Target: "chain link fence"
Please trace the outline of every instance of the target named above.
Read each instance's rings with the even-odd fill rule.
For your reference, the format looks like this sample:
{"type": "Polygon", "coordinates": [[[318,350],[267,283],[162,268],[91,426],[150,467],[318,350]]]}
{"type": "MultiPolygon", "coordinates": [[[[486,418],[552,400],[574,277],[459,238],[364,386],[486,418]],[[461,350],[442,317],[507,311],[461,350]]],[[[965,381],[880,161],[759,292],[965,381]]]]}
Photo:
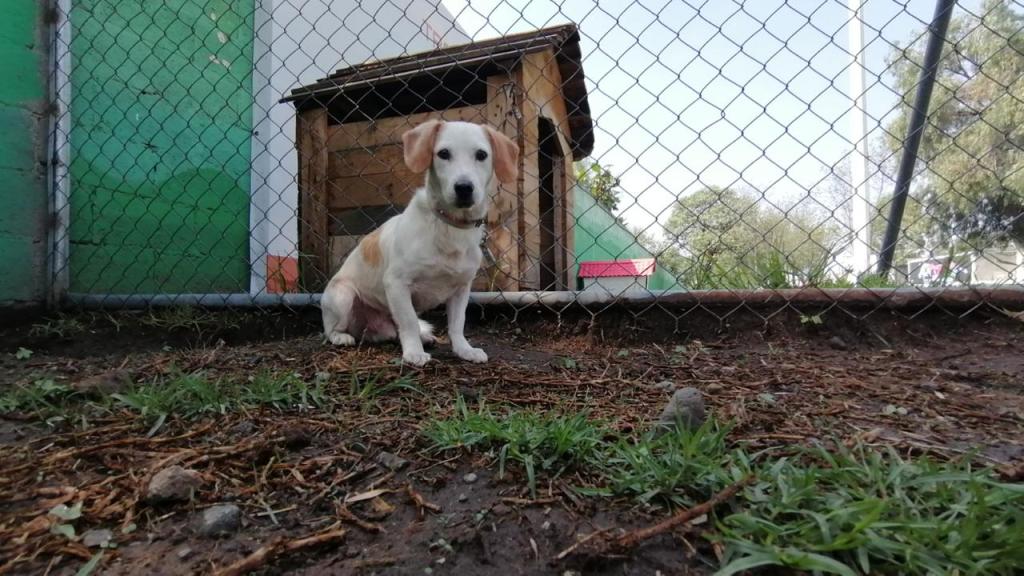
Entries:
{"type": "Polygon", "coordinates": [[[175,0],[154,3],[107,0],[58,0],[54,20],[53,96],[57,104],[51,146],[55,226],[51,270],[55,293],[75,303],[106,306],[165,304],[256,305],[310,303],[360,239],[401,210],[423,178],[402,163],[401,133],[432,117],[488,123],[519,143],[520,180],[494,189],[486,221],[487,264],[474,283],[477,302],[610,306],[617,300],[685,315],[684,307],[811,304],[875,308],[908,304],[966,309],[1024,303],[1024,5],[1012,0],[839,2],[835,0],[754,2],[530,0],[175,0]]]}

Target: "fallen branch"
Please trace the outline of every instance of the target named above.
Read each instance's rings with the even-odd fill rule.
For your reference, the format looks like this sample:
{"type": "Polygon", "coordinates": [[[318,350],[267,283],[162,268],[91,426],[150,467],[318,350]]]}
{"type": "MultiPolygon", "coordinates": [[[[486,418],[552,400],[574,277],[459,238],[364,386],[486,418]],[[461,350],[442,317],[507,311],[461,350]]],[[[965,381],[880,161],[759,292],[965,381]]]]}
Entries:
{"type": "Polygon", "coordinates": [[[260,548],[248,556],[237,562],[214,572],[214,576],[238,576],[248,573],[257,569],[281,555],[296,552],[308,548],[342,540],[346,534],[346,530],[338,528],[334,527],[324,532],[295,540],[276,540],[260,548]]]}
{"type": "Polygon", "coordinates": [[[714,507],[731,498],[740,490],[754,480],[754,476],[748,476],[742,480],[727,487],[703,503],[688,509],[681,510],[671,517],[652,526],[627,533],[619,537],[612,543],[612,547],[621,551],[634,547],[641,542],[655,536],[666,532],[678,526],[709,513],[714,507]]]}
{"type": "Polygon", "coordinates": [[[584,545],[594,541],[588,552],[594,555],[601,555],[610,552],[621,553],[635,547],[640,543],[652,537],[669,531],[678,526],[688,523],[709,513],[714,507],[731,498],[744,487],[754,480],[753,475],[727,487],[714,495],[710,499],[703,503],[688,509],[681,510],[669,518],[652,526],[625,533],[613,539],[609,539],[605,537],[613,529],[605,529],[599,530],[584,537],[555,556],[551,562],[558,562],[581,549],[584,545]]]}

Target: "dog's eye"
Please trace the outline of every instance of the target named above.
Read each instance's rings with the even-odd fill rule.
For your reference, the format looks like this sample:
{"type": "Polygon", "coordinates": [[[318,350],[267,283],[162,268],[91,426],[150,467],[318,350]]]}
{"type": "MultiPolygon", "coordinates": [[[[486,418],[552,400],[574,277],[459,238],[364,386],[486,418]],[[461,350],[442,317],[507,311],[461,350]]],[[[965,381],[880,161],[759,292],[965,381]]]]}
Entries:
{"type": "Polygon", "coordinates": [[[477,150],[475,154],[475,157],[477,161],[483,161],[487,159],[488,155],[487,151],[481,150],[477,150]]]}
{"type": "Polygon", "coordinates": [[[442,160],[450,160],[451,156],[450,150],[446,149],[442,149],[437,152],[437,157],[441,159],[442,160]]]}

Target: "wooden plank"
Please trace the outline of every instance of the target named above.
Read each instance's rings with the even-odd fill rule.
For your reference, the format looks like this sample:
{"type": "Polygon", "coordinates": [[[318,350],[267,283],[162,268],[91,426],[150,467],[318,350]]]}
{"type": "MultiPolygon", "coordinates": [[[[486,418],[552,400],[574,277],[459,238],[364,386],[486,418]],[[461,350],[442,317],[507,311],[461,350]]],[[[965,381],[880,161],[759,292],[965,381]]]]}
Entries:
{"type": "MultiPolygon", "coordinates": [[[[520,289],[518,280],[519,268],[518,222],[519,196],[522,185],[522,154],[519,163],[520,175],[517,182],[506,184],[498,183],[487,214],[487,245],[497,264],[497,270],[485,270],[486,290],[516,291],[520,289]]],[[[522,111],[519,104],[522,97],[512,74],[502,74],[488,78],[486,117],[487,123],[510,138],[522,148],[522,111]]]]}
{"type": "MultiPolygon", "coordinates": [[[[576,223],[574,201],[574,190],[576,183],[575,170],[572,154],[568,153],[564,159],[565,194],[563,198],[563,212],[565,216],[565,223],[562,242],[565,255],[565,263],[566,267],[564,271],[567,289],[572,290],[576,289],[576,281],[574,268],[576,263],[576,256],[574,251],[575,243],[574,236],[576,223]]],[[[566,150],[572,150],[566,143],[566,150]]]]}
{"type": "MultiPolygon", "coordinates": [[[[536,290],[540,288],[540,266],[542,265],[540,187],[539,160],[539,128],[538,123],[541,116],[541,109],[531,100],[526,97],[522,103],[522,142],[520,146],[522,161],[522,181],[519,226],[520,247],[519,260],[521,290],[536,290]]],[[[524,61],[524,66],[518,71],[521,86],[532,86],[538,83],[537,75],[544,71],[535,67],[526,67],[524,61]]]]}
{"type": "Polygon", "coordinates": [[[400,144],[387,144],[371,147],[359,147],[329,152],[328,174],[329,178],[377,174],[388,174],[400,170],[406,170],[404,162],[403,150],[400,144]]]}
{"type": "MultiPolygon", "coordinates": [[[[565,95],[562,91],[562,78],[554,51],[550,50],[529,54],[524,57],[522,63],[524,78],[523,88],[526,94],[525,99],[530,102],[539,109],[539,113],[553,121],[561,139],[567,143],[571,141],[571,130],[565,100],[565,95]]],[[[572,150],[567,146],[564,150],[572,150]]]]}
{"type": "Polygon", "coordinates": [[[401,208],[393,205],[384,206],[367,206],[356,208],[329,211],[329,233],[331,237],[338,236],[363,235],[368,234],[382,225],[388,220],[401,212],[401,208]]]}
{"type": "Polygon", "coordinates": [[[406,206],[416,189],[423,184],[421,176],[415,176],[407,172],[403,174],[378,174],[328,179],[328,209],[334,210],[367,206],[382,206],[389,205],[406,206]]]}
{"type": "Polygon", "coordinates": [[[337,271],[351,252],[359,243],[363,237],[362,235],[339,235],[330,237],[330,262],[332,271],[337,271]]]}
{"type": "Polygon", "coordinates": [[[442,119],[450,121],[467,121],[481,123],[488,117],[484,105],[475,105],[463,107],[376,120],[333,125],[328,127],[328,147],[331,152],[360,147],[366,148],[376,146],[400,143],[403,133],[429,119],[442,119]]]}
{"type": "Polygon", "coordinates": [[[307,292],[321,292],[330,275],[329,260],[327,193],[327,111],[322,109],[313,109],[299,114],[296,123],[299,165],[298,183],[299,193],[299,232],[300,272],[302,289],[307,292]]]}
{"type": "MultiPolygon", "coordinates": [[[[558,143],[565,158],[555,170],[555,199],[556,215],[555,241],[557,276],[564,278],[565,286],[571,289],[575,287],[575,280],[572,270],[575,259],[573,248],[574,236],[572,228],[574,224],[572,193],[575,178],[571,152],[571,129],[566,107],[565,95],[562,91],[562,77],[555,54],[552,49],[525,55],[522,63],[523,87],[526,93],[526,106],[533,106],[539,115],[554,122],[558,143]]],[[[527,183],[523,188],[527,205],[532,204],[528,194],[530,188],[527,183]]],[[[540,247],[543,252],[552,247],[540,247]]]]}

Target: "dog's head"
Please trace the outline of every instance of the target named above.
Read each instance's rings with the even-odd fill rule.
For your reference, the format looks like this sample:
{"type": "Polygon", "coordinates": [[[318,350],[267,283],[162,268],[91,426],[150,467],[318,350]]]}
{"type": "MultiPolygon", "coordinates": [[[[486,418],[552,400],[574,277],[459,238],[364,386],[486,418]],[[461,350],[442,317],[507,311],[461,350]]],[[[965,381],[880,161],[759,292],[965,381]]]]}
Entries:
{"type": "Polygon", "coordinates": [[[447,210],[470,210],[481,213],[487,202],[492,176],[504,183],[514,182],[518,176],[518,146],[507,137],[489,126],[463,122],[449,122],[430,120],[403,134],[404,159],[407,166],[415,173],[427,171],[428,187],[434,201],[447,210]]]}

